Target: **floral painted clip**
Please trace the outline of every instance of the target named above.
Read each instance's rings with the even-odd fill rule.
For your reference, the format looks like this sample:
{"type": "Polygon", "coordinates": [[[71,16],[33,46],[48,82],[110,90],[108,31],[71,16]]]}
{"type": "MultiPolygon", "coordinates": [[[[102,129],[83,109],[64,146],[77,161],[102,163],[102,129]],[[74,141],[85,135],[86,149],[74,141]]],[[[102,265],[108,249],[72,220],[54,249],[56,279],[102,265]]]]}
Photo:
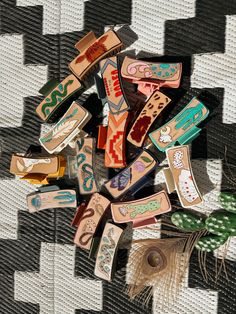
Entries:
{"type": "Polygon", "coordinates": [[[76,149],[77,153],[76,158],[77,163],[76,165],[77,169],[77,173],[79,186],[80,194],[84,195],[87,194],[91,194],[98,191],[98,189],[95,177],[94,170],[93,156],[95,148],[95,140],[96,139],[87,137],[88,138],[81,138],[77,140],[77,144],[76,149]]]}
{"type": "Polygon", "coordinates": [[[199,191],[193,175],[190,158],[189,145],[184,145],[182,146],[176,146],[172,148],[167,149],[166,154],[169,166],[169,168],[164,168],[163,171],[167,187],[168,192],[172,193],[175,189],[177,193],[182,206],[182,207],[187,208],[196,205],[200,204],[203,200],[201,195],[199,191]]]}
{"type": "Polygon", "coordinates": [[[113,220],[117,223],[122,223],[133,222],[133,228],[137,228],[156,223],[157,221],[155,216],[171,211],[171,206],[169,198],[165,191],[161,191],[148,197],[132,201],[126,202],[111,203],[111,209],[113,220]]]}
{"type": "Polygon", "coordinates": [[[66,189],[60,190],[59,188],[55,189],[52,188],[54,187],[50,187],[50,189],[46,188],[47,189],[42,189],[42,188],[37,192],[32,193],[28,195],[27,196],[27,203],[29,212],[34,213],[32,212],[37,212],[45,209],[56,208],[76,208],[77,204],[76,193],[77,192],[71,189],[66,189]]]}
{"type": "Polygon", "coordinates": [[[26,180],[33,184],[49,184],[48,179],[56,179],[64,176],[65,171],[66,167],[66,160],[64,156],[37,157],[31,158],[33,157],[26,157],[21,155],[13,154],[11,159],[10,172],[15,175],[24,176],[20,178],[26,180]]]}
{"type": "Polygon", "coordinates": [[[122,91],[121,86],[118,69],[117,62],[117,57],[115,56],[116,57],[112,57],[102,60],[100,63],[100,71],[102,75],[104,87],[105,87],[106,93],[107,102],[109,106],[110,110],[111,113],[116,114],[129,110],[129,106],[122,91]]]}
{"type": "Polygon", "coordinates": [[[106,223],[101,239],[97,255],[94,274],[98,277],[108,281],[112,281],[112,277],[115,271],[115,267],[116,255],[118,248],[119,241],[123,232],[123,229],[115,225],[110,223],[106,223]]]}
{"type": "Polygon", "coordinates": [[[126,56],[123,61],[121,69],[121,74],[123,78],[127,79],[136,84],[138,84],[138,90],[149,97],[153,93],[155,89],[159,89],[160,87],[177,88],[179,87],[181,78],[182,70],[182,63],[155,63],[131,58],[126,56]]]}
{"type": "Polygon", "coordinates": [[[114,30],[109,30],[97,39],[92,31],[91,31],[80,40],[75,46],[79,51],[80,53],[69,65],[70,70],[81,80],[83,80],[84,76],[89,73],[92,67],[93,67],[102,59],[109,55],[119,52],[123,44],[114,30]]]}
{"type": "Polygon", "coordinates": [[[152,124],[168,104],[170,103],[171,99],[164,94],[159,91],[154,91],[154,92],[147,101],[144,107],[135,121],[127,137],[127,140],[134,145],[138,147],[142,146],[148,131],[152,124]]]}
{"type": "Polygon", "coordinates": [[[41,88],[39,92],[45,96],[44,100],[40,103],[36,109],[36,112],[40,118],[44,121],[49,121],[53,115],[60,107],[60,105],[76,92],[83,88],[78,79],[72,74],[68,76],[60,83],[57,80],[53,79],[48,82],[41,88]]]}
{"type": "Polygon", "coordinates": [[[77,103],[73,102],[72,104],[64,115],[54,127],[44,136],[39,139],[40,143],[50,154],[54,153],[58,153],[70,143],[81,131],[81,130],[90,119],[92,115],[88,111],[77,103]]]}
{"type": "Polygon", "coordinates": [[[110,201],[106,198],[98,193],[94,193],[91,198],[86,208],[83,206],[78,210],[83,212],[78,212],[75,214],[80,216],[77,224],[77,229],[74,240],[74,243],[81,248],[86,250],[90,250],[92,242],[92,240],[98,225],[101,219],[109,205],[110,201]]]}
{"type": "Polygon", "coordinates": [[[157,164],[156,160],[147,151],[143,150],[142,152],[136,159],[133,163],[119,173],[104,185],[109,192],[114,198],[118,198],[129,190],[134,188],[147,174],[154,170],[157,164]]]}
{"type": "Polygon", "coordinates": [[[174,146],[177,142],[182,145],[183,144],[188,143],[198,136],[201,129],[196,126],[206,119],[210,111],[205,107],[203,103],[199,101],[195,96],[183,110],[167,123],[161,127],[154,131],[149,134],[149,138],[150,138],[152,142],[159,150],[164,152],[168,148],[174,146]]]}

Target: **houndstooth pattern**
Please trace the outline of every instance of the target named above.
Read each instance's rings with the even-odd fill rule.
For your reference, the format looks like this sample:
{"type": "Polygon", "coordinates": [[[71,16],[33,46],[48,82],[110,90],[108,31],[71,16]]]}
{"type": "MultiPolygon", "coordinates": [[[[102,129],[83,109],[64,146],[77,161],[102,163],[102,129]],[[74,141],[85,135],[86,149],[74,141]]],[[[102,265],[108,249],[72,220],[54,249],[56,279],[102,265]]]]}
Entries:
{"type": "MultiPolygon", "coordinates": [[[[225,281],[224,276],[220,277],[217,285],[203,282],[197,262],[197,257],[195,253],[189,267],[189,271],[178,299],[172,307],[164,310],[150,305],[147,309],[135,301],[130,301],[124,293],[125,284],[131,274],[131,269],[120,268],[112,283],[103,282],[93,275],[94,261],[89,259],[87,253],[75,247],[72,242],[74,231],[69,225],[75,212],[70,209],[59,209],[44,211],[31,215],[26,211],[25,196],[37,188],[15,178],[9,172],[9,163],[12,152],[25,152],[30,144],[37,144],[39,136],[48,129],[46,124],[42,126],[35,113],[35,109],[41,98],[37,91],[50,77],[63,78],[69,73],[67,65],[75,55],[74,43],[91,29],[100,34],[111,25],[128,25],[119,32],[130,50],[141,56],[147,51],[149,55],[164,54],[178,57],[184,64],[182,87],[188,91],[181,101],[181,106],[192,96],[200,93],[205,104],[213,111],[214,115],[198,138],[192,144],[193,169],[200,189],[204,195],[205,204],[194,209],[207,214],[219,208],[218,197],[221,188],[228,188],[230,184],[229,164],[235,164],[234,140],[236,135],[235,107],[235,30],[236,0],[228,0],[226,4],[219,0],[182,0],[178,1],[150,0],[90,0],[86,1],[80,0],[1,0],[0,5],[0,95],[1,99],[0,134],[0,264],[0,313],[8,314],[52,314],[92,313],[115,314],[147,313],[162,314],[231,314],[236,312],[235,289],[235,251],[236,243],[234,237],[230,242],[226,260],[228,270],[229,282],[225,281]],[[227,164],[225,160],[225,147],[227,147],[227,164]]],[[[159,237],[159,233],[128,229],[126,233],[126,239],[135,238],[159,237]]],[[[209,271],[213,273],[215,265],[214,255],[221,259],[224,253],[220,249],[213,254],[209,254],[207,264],[209,271]]],[[[153,183],[160,188],[164,182],[162,175],[158,171],[153,183]]],[[[169,116],[176,113],[179,109],[173,108],[169,116]]],[[[153,305],[158,295],[154,290],[153,305]]],[[[94,85],[86,93],[95,91],[94,85]]],[[[230,169],[236,177],[235,168],[230,169]]]]}

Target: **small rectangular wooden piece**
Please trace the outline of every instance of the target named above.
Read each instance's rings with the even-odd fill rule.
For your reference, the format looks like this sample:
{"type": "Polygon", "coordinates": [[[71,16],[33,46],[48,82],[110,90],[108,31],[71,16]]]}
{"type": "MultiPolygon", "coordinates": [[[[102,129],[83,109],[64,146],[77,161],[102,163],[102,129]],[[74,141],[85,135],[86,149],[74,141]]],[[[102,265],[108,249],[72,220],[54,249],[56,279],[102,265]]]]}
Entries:
{"type": "Polygon", "coordinates": [[[165,191],[161,191],[148,197],[132,201],[126,202],[111,203],[111,208],[113,220],[117,223],[136,222],[146,220],[152,218],[156,216],[171,211],[171,206],[169,198],[165,191]]]}
{"type": "Polygon", "coordinates": [[[27,201],[28,209],[31,213],[46,209],[55,208],[60,208],[69,207],[76,208],[77,203],[76,196],[76,192],[73,190],[67,189],[63,189],[65,190],[60,190],[45,192],[38,192],[27,195],[27,201]]]}
{"type": "Polygon", "coordinates": [[[167,123],[161,127],[154,131],[149,134],[149,136],[152,142],[160,151],[164,151],[168,148],[173,146],[177,143],[184,144],[189,142],[197,136],[202,129],[195,127],[202,122],[208,116],[209,112],[207,108],[195,97],[194,97],[184,109],[171,120],[167,123]]]}
{"type": "MultiPolygon", "coordinates": [[[[135,59],[126,56],[123,61],[121,69],[121,73],[122,77],[132,80],[134,82],[139,80],[152,81],[150,80],[166,81],[170,84],[174,84],[176,89],[179,85],[182,71],[182,63],[164,63],[156,62],[156,63],[135,59]]],[[[171,87],[173,86],[168,86],[171,87]]]]}
{"type": "Polygon", "coordinates": [[[87,138],[82,138],[77,140],[77,148],[76,146],[77,154],[77,167],[78,179],[80,194],[84,195],[87,194],[91,194],[98,191],[98,190],[94,173],[93,164],[93,155],[95,147],[95,142],[94,138],[85,137],[87,138]]]}
{"type": "Polygon", "coordinates": [[[18,175],[24,175],[32,173],[44,174],[46,175],[55,173],[58,171],[60,164],[60,160],[58,156],[44,157],[37,157],[32,158],[30,157],[26,157],[14,154],[12,156],[10,168],[10,172],[13,174],[18,175]]]}
{"type": "Polygon", "coordinates": [[[76,137],[81,130],[91,117],[91,114],[84,108],[74,101],[70,107],[64,115],[54,127],[44,136],[39,139],[40,143],[45,149],[47,151],[51,154],[56,152],[58,153],[69,144],[71,140],[76,137]]]}
{"type": "MultiPolygon", "coordinates": [[[[49,94],[43,95],[45,95],[45,99],[40,103],[36,109],[36,112],[40,118],[44,121],[48,121],[54,112],[58,109],[61,104],[77,91],[81,88],[81,84],[76,77],[72,74],[68,76],[54,88],[54,86],[52,89],[49,94]]],[[[46,83],[49,84],[50,82],[46,83]]]]}
{"type": "Polygon", "coordinates": [[[156,167],[157,163],[151,155],[146,151],[142,151],[142,152],[136,159],[136,160],[110,180],[105,184],[105,187],[114,198],[118,198],[119,197],[124,193],[135,186],[138,182],[156,167]]]}
{"type": "Polygon", "coordinates": [[[83,249],[90,250],[92,239],[99,223],[105,211],[108,207],[110,203],[110,201],[106,198],[98,193],[94,193],[91,198],[88,204],[86,209],[83,209],[83,213],[81,218],[80,216],[79,224],[75,235],[74,242],[75,244],[83,249]]]}
{"type": "Polygon", "coordinates": [[[144,107],[135,121],[128,135],[127,140],[134,145],[138,147],[142,146],[148,131],[152,124],[160,114],[165,107],[170,103],[171,99],[164,94],[159,91],[154,91],[154,92],[151,96],[147,101],[144,107]]]}
{"type": "Polygon", "coordinates": [[[90,32],[83,38],[74,46],[80,51],[79,57],[78,55],[69,65],[70,69],[81,81],[85,75],[89,72],[91,68],[108,55],[115,52],[120,50],[123,44],[120,40],[115,31],[109,30],[97,39],[92,31],[90,32]]]}
{"type": "Polygon", "coordinates": [[[115,114],[110,113],[108,120],[108,127],[106,144],[105,153],[105,166],[112,168],[122,168],[126,166],[125,142],[126,138],[126,129],[128,121],[128,116],[129,114],[126,110],[126,112],[115,114]]]}
{"type": "Polygon", "coordinates": [[[118,244],[121,236],[124,230],[120,228],[115,225],[110,223],[106,223],[102,236],[99,247],[97,255],[94,274],[98,277],[108,281],[111,281],[113,273],[114,273],[115,269],[115,259],[118,248],[118,244]]]}
{"type": "Polygon", "coordinates": [[[99,125],[98,128],[98,133],[97,148],[99,149],[103,149],[104,151],[106,147],[107,135],[108,127],[104,125],[99,125]]]}
{"type": "Polygon", "coordinates": [[[107,100],[110,110],[111,113],[115,114],[123,112],[128,110],[129,106],[122,91],[120,84],[119,75],[117,65],[117,57],[115,56],[102,60],[100,63],[100,70],[103,78],[103,82],[105,87],[106,92],[107,100]]]}
{"type": "MultiPolygon", "coordinates": [[[[188,144],[183,146],[178,146],[170,148],[166,151],[167,158],[174,182],[176,191],[179,197],[182,206],[186,208],[191,207],[198,204],[202,202],[202,197],[199,191],[194,178],[192,169],[191,165],[189,149],[188,144]]],[[[168,180],[166,183],[168,184],[168,180]]]]}

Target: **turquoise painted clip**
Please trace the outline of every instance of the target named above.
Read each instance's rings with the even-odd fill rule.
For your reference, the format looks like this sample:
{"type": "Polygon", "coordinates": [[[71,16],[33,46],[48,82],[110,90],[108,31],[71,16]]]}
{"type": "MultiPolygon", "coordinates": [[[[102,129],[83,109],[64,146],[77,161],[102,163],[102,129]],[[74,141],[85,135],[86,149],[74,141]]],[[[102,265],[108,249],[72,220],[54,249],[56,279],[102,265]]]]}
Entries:
{"type": "Polygon", "coordinates": [[[171,147],[178,143],[181,145],[189,143],[198,136],[201,129],[197,127],[208,115],[209,111],[202,102],[200,102],[195,96],[183,110],[172,119],[160,128],[159,128],[148,135],[152,142],[159,150],[164,152],[166,149],[171,147]]]}

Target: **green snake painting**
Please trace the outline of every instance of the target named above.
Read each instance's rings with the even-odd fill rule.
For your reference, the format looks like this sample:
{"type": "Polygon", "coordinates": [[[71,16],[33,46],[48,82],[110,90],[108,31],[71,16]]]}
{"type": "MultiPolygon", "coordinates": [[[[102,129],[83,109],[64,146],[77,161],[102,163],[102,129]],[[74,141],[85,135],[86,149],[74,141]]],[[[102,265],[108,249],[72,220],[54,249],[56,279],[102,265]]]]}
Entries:
{"type": "Polygon", "coordinates": [[[50,99],[48,96],[45,100],[45,104],[42,105],[42,112],[46,118],[49,114],[50,114],[51,110],[47,108],[55,107],[58,103],[62,101],[62,99],[68,96],[68,91],[67,89],[69,85],[73,84],[74,81],[72,80],[67,81],[64,86],[60,83],[58,86],[58,90],[54,90],[51,94],[50,99]]]}
{"type": "Polygon", "coordinates": [[[98,266],[101,272],[105,274],[108,278],[109,276],[111,271],[112,261],[112,257],[114,254],[114,250],[116,246],[116,244],[112,236],[114,233],[114,228],[110,228],[108,231],[108,233],[106,237],[105,235],[102,239],[103,244],[101,246],[100,254],[98,258],[100,259],[99,264],[98,266]]]}

